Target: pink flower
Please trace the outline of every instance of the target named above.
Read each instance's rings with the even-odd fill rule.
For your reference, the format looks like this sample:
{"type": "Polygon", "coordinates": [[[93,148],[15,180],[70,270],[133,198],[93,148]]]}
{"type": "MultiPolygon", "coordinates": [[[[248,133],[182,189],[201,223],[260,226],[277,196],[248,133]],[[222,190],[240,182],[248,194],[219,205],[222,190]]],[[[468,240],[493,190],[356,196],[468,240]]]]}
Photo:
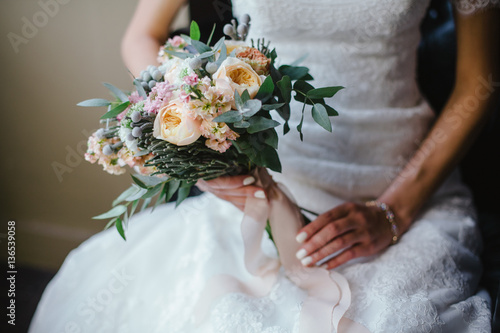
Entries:
{"type": "Polygon", "coordinates": [[[196,73],[191,73],[191,74],[184,77],[183,79],[185,83],[191,86],[192,86],[196,85],[199,81],[199,79],[196,73]]]}
{"type": "Polygon", "coordinates": [[[135,104],[143,100],[143,97],[139,95],[140,94],[136,91],[133,91],[128,97],[129,101],[133,104],[135,104]]]}
{"type": "Polygon", "coordinates": [[[215,139],[207,139],[205,143],[207,147],[218,152],[223,153],[228,149],[229,149],[232,144],[230,141],[225,141],[227,140],[222,141],[222,142],[215,139]]]}
{"type": "Polygon", "coordinates": [[[184,103],[188,103],[190,102],[191,98],[190,94],[189,94],[183,90],[181,90],[179,95],[179,99],[184,103]]]}
{"type": "Polygon", "coordinates": [[[167,104],[172,96],[172,91],[175,87],[167,82],[158,82],[153,88],[146,101],[144,106],[144,110],[151,113],[158,113],[159,110],[163,105],[167,104]]]}
{"type": "Polygon", "coordinates": [[[178,36],[174,36],[173,38],[169,38],[167,42],[173,46],[175,47],[179,47],[181,45],[186,43],[182,37],[178,36]]]}

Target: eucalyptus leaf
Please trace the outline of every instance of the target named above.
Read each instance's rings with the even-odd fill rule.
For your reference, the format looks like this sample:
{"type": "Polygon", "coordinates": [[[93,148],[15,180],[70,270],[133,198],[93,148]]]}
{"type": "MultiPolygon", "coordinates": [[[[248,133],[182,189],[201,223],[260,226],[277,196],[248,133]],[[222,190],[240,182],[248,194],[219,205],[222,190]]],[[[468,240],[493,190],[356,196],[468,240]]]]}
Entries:
{"type": "Polygon", "coordinates": [[[215,54],[216,53],[212,51],[208,51],[206,52],[205,52],[199,55],[198,58],[203,59],[213,57],[215,54]]]}
{"type": "Polygon", "coordinates": [[[206,44],[209,45],[210,45],[211,42],[216,28],[216,24],[214,23],[213,27],[208,39],[206,44]]]}
{"type": "Polygon", "coordinates": [[[117,218],[116,219],[115,224],[116,228],[123,239],[126,240],[125,232],[123,226],[122,221],[119,217],[117,218]]]}
{"type": "Polygon", "coordinates": [[[138,179],[144,184],[148,187],[152,187],[165,182],[167,180],[164,178],[159,178],[161,177],[142,175],[138,174],[134,174],[134,176],[138,179]]]}
{"type": "Polygon", "coordinates": [[[194,57],[195,55],[191,53],[184,52],[180,52],[168,50],[165,50],[165,52],[173,56],[177,57],[181,59],[185,59],[194,57]]]}
{"type": "Polygon", "coordinates": [[[325,129],[330,132],[332,131],[332,128],[330,120],[328,117],[328,114],[326,108],[321,104],[314,104],[312,110],[312,116],[315,121],[321,126],[325,129]]]}
{"type": "Polygon", "coordinates": [[[162,188],[162,184],[160,183],[153,187],[148,190],[147,193],[142,196],[143,199],[150,198],[154,197],[156,195],[160,192],[162,188]]]}
{"type": "Polygon", "coordinates": [[[222,45],[221,45],[219,58],[217,59],[216,63],[219,67],[221,65],[223,61],[227,59],[227,50],[226,46],[224,42],[224,40],[222,40],[222,45]]]}
{"type": "Polygon", "coordinates": [[[271,76],[267,76],[266,78],[260,87],[258,92],[255,98],[260,100],[263,102],[267,101],[272,95],[274,90],[274,84],[271,76]]]}
{"type": "Polygon", "coordinates": [[[129,202],[138,200],[143,198],[143,194],[144,195],[149,191],[145,188],[139,187],[138,185],[134,184],[132,186],[137,189],[137,192],[131,195],[127,198],[126,197],[126,201],[130,201],[129,202]]]}
{"type": "Polygon", "coordinates": [[[262,132],[265,138],[264,137],[264,142],[275,149],[279,148],[278,147],[278,140],[279,142],[278,136],[275,129],[273,128],[262,132]]]}
{"type": "Polygon", "coordinates": [[[242,110],[243,106],[243,101],[240,95],[236,89],[235,88],[234,95],[235,105],[237,109],[238,110],[242,110]]]}
{"type": "Polygon", "coordinates": [[[211,121],[218,122],[232,123],[240,121],[243,119],[243,115],[238,111],[232,110],[234,111],[228,111],[217,117],[211,121]]]}
{"type": "Polygon", "coordinates": [[[241,113],[245,119],[246,119],[254,115],[258,112],[259,112],[262,106],[262,102],[260,100],[256,99],[250,99],[245,102],[243,106],[243,109],[241,113]]]}
{"type": "Polygon", "coordinates": [[[150,198],[148,198],[144,199],[141,209],[141,211],[145,210],[150,204],[152,200],[151,196],[150,198]]]}
{"type": "Polygon", "coordinates": [[[192,46],[201,54],[205,52],[209,52],[213,50],[210,47],[204,43],[197,40],[192,40],[191,43],[192,46]]]}
{"type": "Polygon", "coordinates": [[[124,213],[127,209],[127,206],[123,205],[119,205],[112,208],[112,209],[107,212],[97,216],[95,216],[91,219],[104,219],[113,218],[119,216],[124,213]]]}
{"type": "Polygon", "coordinates": [[[77,106],[88,107],[100,107],[107,106],[111,105],[111,102],[105,99],[95,98],[97,99],[91,99],[83,101],[77,104],[77,106]]]}
{"type": "Polygon", "coordinates": [[[139,95],[145,99],[147,98],[147,95],[144,89],[141,84],[141,83],[138,79],[134,79],[133,83],[136,88],[139,95]]]}
{"type": "Polygon", "coordinates": [[[286,75],[284,75],[281,80],[277,82],[277,85],[280,91],[284,101],[287,103],[289,103],[291,99],[291,95],[292,87],[290,76],[286,75]]]}
{"type": "Polygon", "coordinates": [[[248,122],[250,122],[250,126],[247,128],[247,132],[251,134],[269,129],[269,128],[273,128],[280,125],[280,123],[274,120],[258,116],[256,116],[249,119],[248,118],[248,122]]]}
{"type": "Polygon", "coordinates": [[[166,197],[165,199],[167,202],[170,201],[176,192],[178,190],[181,183],[179,180],[174,179],[169,182],[168,183],[169,186],[167,191],[166,193],[166,197]]]}
{"type": "Polygon", "coordinates": [[[266,167],[276,172],[281,172],[282,168],[280,160],[278,154],[276,150],[270,146],[264,146],[264,148],[260,151],[261,165],[262,167],[266,167]]]}
{"type": "Polygon", "coordinates": [[[308,97],[313,99],[316,98],[328,98],[332,97],[339,91],[345,87],[338,86],[336,87],[326,87],[314,89],[308,91],[307,94],[308,97]]]}
{"type": "Polygon", "coordinates": [[[213,47],[213,50],[216,52],[222,49],[222,46],[225,45],[224,40],[225,42],[225,37],[223,37],[219,39],[213,47]]]}
{"type": "Polygon", "coordinates": [[[289,76],[291,80],[299,80],[301,79],[308,74],[309,70],[307,67],[299,66],[281,65],[278,70],[279,70],[280,74],[289,76]]]}
{"type": "Polygon", "coordinates": [[[111,91],[112,94],[117,98],[123,102],[129,101],[128,100],[128,96],[118,88],[113,85],[109,83],[103,83],[104,86],[111,91]]]}
{"type": "Polygon", "coordinates": [[[248,128],[250,126],[250,122],[243,120],[233,123],[233,126],[236,128],[248,128]]]}
{"type": "Polygon", "coordinates": [[[284,106],[286,104],[284,103],[278,103],[274,104],[264,104],[262,105],[262,109],[267,111],[274,110],[275,110],[284,106]]]}
{"type": "Polygon", "coordinates": [[[190,28],[190,38],[197,41],[200,40],[201,36],[200,28],[199,27],[197,23],[193,20],[191,23],[190,28]]]}
{"type": "Polygon", "coordinates": [[[176,207],[178,207],[189,195],[192,185],[188,185],[182,184],[182,185],[179,189],[177,194],[176,207]]]}
{"type": "Polygon", "coordinates": [[[150,187],[148,186],[137,177],[135,175],[131,175],[132,178],[135,183],[140,187],[147,190],[150,187]]]}
{"type": "Polygon", "coordinates": [[[249,93],[247,89],[245,89],[241,95],[241,99],[243,104],[250,100],[251,100],[250,94],[249,93]]]}
{"type": "Polygon", "coordinates": [[[114,118],[124,111],[130,104],[130,102],[128,101],[123,103],[122,103],[117,106],[106,113],[102,116],[101,117],[100,119],[105,119],[114,118]]]}
{"type": "Polygon", "coordinates": [[[325,109],[326,108],[328,115],[329,116],[338,116],[339,114],[335,109],[330,106],[326,104],[324,104],[325,109]]]}
{"type": "Polygon", "coordinates": [[[123,201],[124,201],[130,196],[137,193],[137,188],[133,186],[131,186],[123,192],[113,201],[112,206],[115,206],[123,201]]]}

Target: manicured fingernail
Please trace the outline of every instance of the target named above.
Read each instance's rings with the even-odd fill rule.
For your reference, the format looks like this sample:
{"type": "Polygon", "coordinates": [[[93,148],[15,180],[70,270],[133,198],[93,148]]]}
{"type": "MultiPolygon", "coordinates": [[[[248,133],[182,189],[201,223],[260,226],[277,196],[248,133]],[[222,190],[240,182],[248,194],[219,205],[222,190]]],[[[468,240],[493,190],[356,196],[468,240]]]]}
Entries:
{"type": "Polygon", "coordinates": [[[307,255],[307,251],[304,249],[299,249],[301,250],[297,251],[296,256],[298,260],[299,258],[299,260],[303,258],[307,255]]]}
{"type": "Polygon", "coordinates": [[[307,236],[307,233],[306,232],[302,232],[300,233],[296,236],[296,240],[298,243],[302,243],[306,240],[307,236]]]}
{"type": "Polygon", "coordinates": [[[309,256],[301,260],[301,262],[303,266],[307,266],[312,263],[313,259],[312,261],[312,258],[309,256]]]}
{"type": "Polygon", "coordinates": [[[265,192],[263,190],[259,190],[254,193],[254,197],[261,199],[265,199],[266,197],[265,192]]]}
{"type": "Polygon", "coordinates": [[[324,264],[320,266],[322,268],[328,270],[328,264],[324,264]]]}
{"type": "Polygon", "coordinates": [[[251,184],[255,182],[255,178],[251,176],[248,177],[243,180],[243,185],[246,186],[251,184]]]}

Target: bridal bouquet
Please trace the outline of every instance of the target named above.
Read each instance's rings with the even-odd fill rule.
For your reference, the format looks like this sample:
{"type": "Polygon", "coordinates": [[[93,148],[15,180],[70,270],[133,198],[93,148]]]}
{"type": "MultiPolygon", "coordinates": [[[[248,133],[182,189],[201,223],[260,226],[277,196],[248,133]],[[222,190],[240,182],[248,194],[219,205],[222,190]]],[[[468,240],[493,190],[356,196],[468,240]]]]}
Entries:
{"type": "Polygon", "coordinates": [[[133,81],[135,89],[131,92],[124,92],[110,84],[104,84],[112,93],[114,100],[94,99],[83,101],[78,105],[89,107],[107,107],[107,111],[99,120],[104,125],[89,138],[86,160],[102,165],[104,170],[112,174],[123,174],[127,165],[137,172],[132,178],[133,184],[113,202],[113,208],[94,219],[110,219],[108,227],[114,225],[124,239],[126,224],[142,200],[142,208],[168,201],[176,194],[178,205],[187,197],[192,186],[200,179],[208,180],[222,176],[248,173],[257,167],[264,167],[280,173],[282,167],[277,153],[278,139],[276,128],[282,122],[284,134],[289,133],[290,103],[292,98],[302,103],[302,118],[296,127],[302,141],[302,124],[306,106],[310,106],[313,119],[326,130],[332,131],[329,117],[338,113],[323,100],[334,95],[343,87],[314,88],[309,82],[313,79],[306,68],[296,64],[276,66],[277,53],[263,38],[249,43],[245,41],[251,19],[245,14],[238,25],[235,20],[224,27],[224,32],[230,39],[222,38],[211,47],[211,35],[206,43],[201,42],[198,24],[192,22],[189,36],[183,35],[170,38],[159,52],[160,67],[150,66],[133,81]]]}

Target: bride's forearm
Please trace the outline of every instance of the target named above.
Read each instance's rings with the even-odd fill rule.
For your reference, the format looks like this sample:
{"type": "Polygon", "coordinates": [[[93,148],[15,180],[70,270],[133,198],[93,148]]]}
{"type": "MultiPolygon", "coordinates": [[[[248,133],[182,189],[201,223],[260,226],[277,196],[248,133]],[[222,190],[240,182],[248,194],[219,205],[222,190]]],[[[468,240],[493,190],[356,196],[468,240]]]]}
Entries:
{"type": "Polygon", "coordinates": [[[456,166],[468,149],[477,135],[488,116],[491,105],[500,90],[500,82],[489,82],[488,78],[479,77],[467,87],[456,89],[442,113],[418,149],[386,191],[382,195],[379,200],[388,204],[395,212],[398,218],[400,230],[403,232],[407,230],[415,216],[428,199],[456,166]]]}
{"type": "Polygon", "coordinates": [[[500,28],[500,10],[491,10],[468,16],[456,15],[457,41],[457,66],[456,85],[446,106],[419,148],[390,186],[378,200],[385,202],[391,206],[398,218],[400,231],[405,233],[419,210],[455,167],[471,145],[487,118],[492,106],[498,99],[500,91],[499,49],[497,34],[500,28]]]}

